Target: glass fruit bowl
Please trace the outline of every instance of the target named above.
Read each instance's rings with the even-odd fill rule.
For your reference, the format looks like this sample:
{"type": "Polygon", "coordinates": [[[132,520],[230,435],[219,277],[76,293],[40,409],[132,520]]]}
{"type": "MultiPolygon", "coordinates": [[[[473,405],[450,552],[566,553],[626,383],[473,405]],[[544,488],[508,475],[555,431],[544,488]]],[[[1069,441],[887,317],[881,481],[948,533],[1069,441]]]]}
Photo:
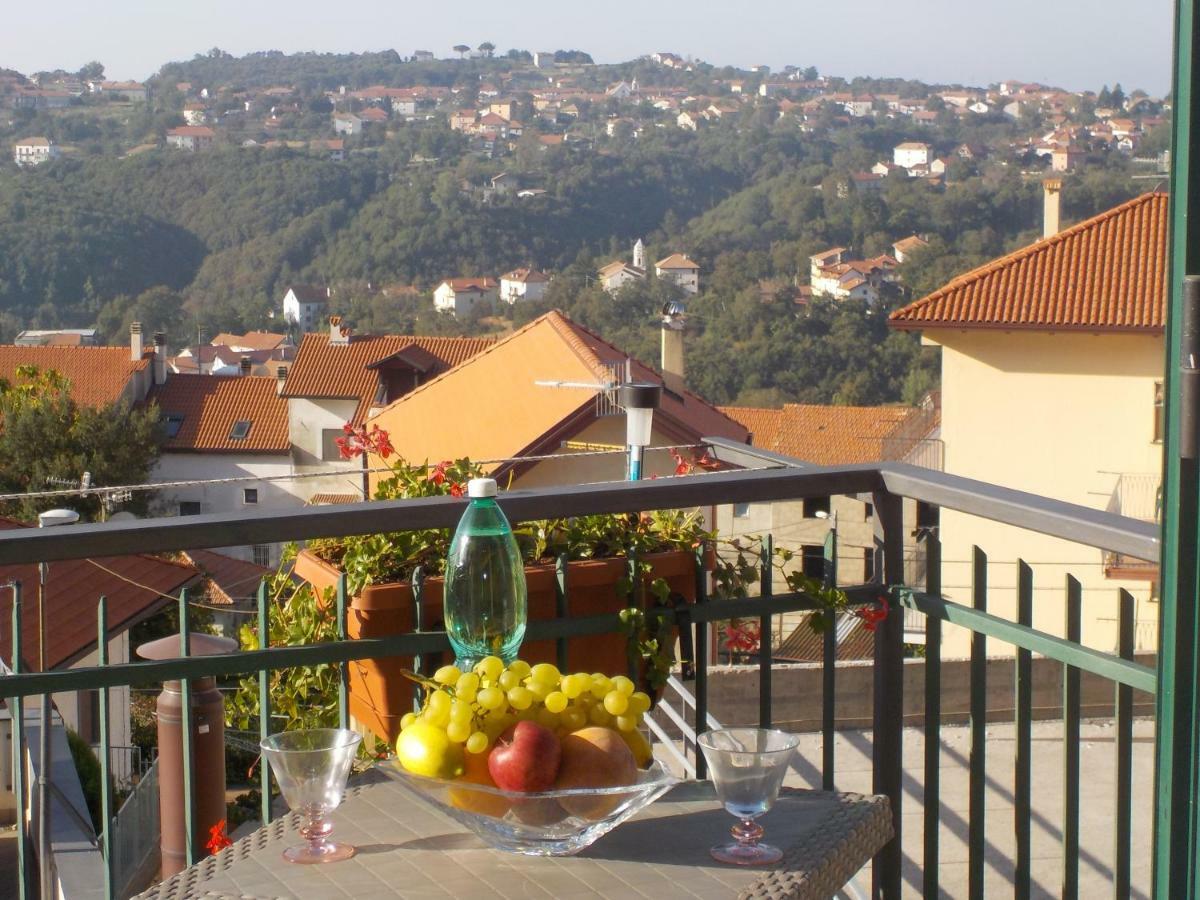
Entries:
{"type": "Polygon", "coordinates": [[[468,828],[491,846],[506,851],[539,856],[566,856],[578,852],[653,802],[679,781],[656,761],[647,769],[640,770],[637,783],[621,787],[564,789],[533,793],[514,792],[462,780],[446,780],[413,775],[392,760],[385,764],[390,776],[410,792],[468,828]]]}

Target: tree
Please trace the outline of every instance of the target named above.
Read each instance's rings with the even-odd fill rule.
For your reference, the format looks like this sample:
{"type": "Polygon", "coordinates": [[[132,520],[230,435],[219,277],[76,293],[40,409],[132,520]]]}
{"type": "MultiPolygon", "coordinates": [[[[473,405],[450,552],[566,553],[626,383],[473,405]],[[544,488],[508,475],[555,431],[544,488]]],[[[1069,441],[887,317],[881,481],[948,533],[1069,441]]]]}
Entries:
{"type": "Polygon", "coordinates": [[[479,52],[488,58],[492,57],[496,46],[490,42],[486,41],[481,43],[478,47],[479,52]]]}
{"type": "Polygon", "coordinates": [[[461,60],[470,49],[469,45],[460,44],[453,47],[453,51],[459,54],[459,57],[461,60]]]}
{"type": "MultiPolygon", "coordinates": [[[[54,370],[42,371],[33,366],[21,366],[13,382],[0,382],[0,488],[5,493],[40,491],[54,486],[52,479],[78,479],[89,471],[92,485],[111,486],[145,482],[156,459],[161,439],[158,410],[155,404],[133,410],[125,403],[109,404],[101,408],[79,406],[70,395],[70,381],[54,370]]],[[[67,505],[95,519],[102,509],[98,497],[77,497],[66,500],[60,497],[5,502],[0,507],[8,514],[32,520],[38,511],[67,505]]],[[[143,492],[134,496],[133,505],[145,509],[148,495],[143,492]]]]}
{"type": "Polygon", "coordinates": [[[82,81],[97,81],[104,79],[105,67],[100,61],[92,61],[82,66],[76,76],[82,81]]]}

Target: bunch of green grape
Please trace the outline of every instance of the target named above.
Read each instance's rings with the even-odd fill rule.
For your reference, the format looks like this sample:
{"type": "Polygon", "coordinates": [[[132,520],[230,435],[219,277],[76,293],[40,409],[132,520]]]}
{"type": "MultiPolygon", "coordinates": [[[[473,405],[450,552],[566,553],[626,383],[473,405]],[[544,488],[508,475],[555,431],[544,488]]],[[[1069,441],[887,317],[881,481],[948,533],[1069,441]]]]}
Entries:
{"type": "Polygon", "coordinates": [[[608,727],[624,733],[637,731],[651,705],[651,698],[624,675],[610,677],[600,673],[561,674],[554,664],[540,663],[532,665],[519,658],[506,667],[498,656],[487,656],[466,673],[451,664],[436,670],[420,713],[409,713],[401,719],[401,732],[419,721],[443,730],[450,742],[463,745],[469,753],[484,753],[510,725],[527,718],[561,735],[592,725],[608,727]]]}

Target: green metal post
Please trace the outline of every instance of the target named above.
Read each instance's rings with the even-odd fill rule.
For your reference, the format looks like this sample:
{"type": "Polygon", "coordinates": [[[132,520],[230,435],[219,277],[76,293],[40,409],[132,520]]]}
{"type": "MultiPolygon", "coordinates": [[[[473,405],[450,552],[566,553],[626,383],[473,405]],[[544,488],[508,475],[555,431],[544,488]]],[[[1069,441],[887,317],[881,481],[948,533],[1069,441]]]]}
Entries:
{"type": "MultiPolygon", "coordinates": [[[[1032,747],[1032,654],[1028,649],[1018,648],[1016,654],[1014,695],[1015,719],[1014,801],[1016,852],[1014,879],[1014,897],[1027,899],[1032,893],[1031,870],[1032,855],[1031,838],[1032,747]]],[[[1033,575],[1031,567],[1023,560],[1017,560],[1018,606],[1018,624],[1032,628],[1033,602],[1033,575]]]]}
{"type": "MultiPolygon", "coordinates": [[[[986,748],[986,638],[981,632],[973,632],[970,641],[970,744],[968,798],[968,896],[973,900],[984,900],[986,748]]],[[[972,548],[972,585],[973,609],[987,611],[987,557],[978,546],[972,548]]]]}
{"type": "MultiPolygon", "coordinates": [[[[111,746],[109,731],[110,691],[109,687],[100,687],[99,692],[99,714],[101,779],[100,794],[102,832],[100,836],[104,871],[104,897],[109,900],[115,897],[114,873],[115,862],[112,839],[114,821],[112,803],[110,762],[111,746]]],[[[100,596],[97,609],[97,664],[102,667],[109,665],[107,625],[107,605],[105,596],[100,596]]]]}
{"type": "MultiPolygon", "coordinates": [[[[707,623],[698,619],[694,624],[695,636],[695,731],[697,735],[707,730],[708,697],[707,688],[707,673],[709,650],[709,639],[707,623]]],[[[707,572],[704,546],[696,549],[694,565],[696,596],[696,605],[702,605],[707,602],[707,572]]],[[[695,756],[696,779],[704,780],[707,774],[706,762],[703,755],[697,746],[695,756]]]]}
{"type": "MultiPolygon", "coordinates": [[[[271,707],[270,688],[270,670],[265,668],[258,671],[259,698],[259,719],[260,741],[265,740],[270,734],[271,707]]],[[[262,580],[257,591],[257,620],[259,649],[267,649],[270,644],[268,598],[266,581],[262,580]]],[[[271,820],[271,789],[270,768],[265,756],[260,754],[259,760],[261,792],[261,812],[263,824],[269,824],[271,820]]]]}
{"type": "MultiPolygon", "coordinates": [[[[556,606],[556,615],[560,618],[567,618],[569,614],[568,591],[568,558],[566,553],[562,553],[556,558],[555,584],[556,606]]],[[[569,672],[568,641],[566,637],[561,636],[556,639],[556,661],[560,672],[565,673],[569,672]]]]}
{"type": "MultiPolygon", "coordinates": [[[[347,594],[346,573],[341,573],[338,578],[336,588],[337,639],[344,642],[347,638],[347,594]]],[[[348,662],[337,663],[338,673],[338,705],[339,727],[343,729],[349,728],[348,696],[348,662]]]]}
{"type": "MultiPolygon", "coordinates": [[[[17,697],[10,700],[8,705],[12,712],[12,744],[14,756],[14,794],[15,808],[18,812],[18,822],[16,827],[18,900],[25,900],[30,896],[29,885],[29,855],[24,820],[24,813],[27,803],[24,724],[24,698],[17,697]]],[[[22,656],[22,598],[21,583],[15,582],[12,586],[13,607],[12,614],[12,652],[11,669],[16,675],[24,671],[22,656]]]]}
{"type": "Polygon", "coordinates": [[[1185,316],[1185,276],[1200,273],[1200,237],[1190,225],[1200,220],[1200,156],[1190,153],[1194,145],[1200,145],[1200,92],[1193,89],[1200,58],[1200,0],[1177,0],[1175,7],[1175,46],[1173,91],[1168,301],[1166,318],[1165,427],[1163,478],[1163,528],[1159,628],[1154,837],[1154,897],[1164,900],[1196,897],[1197,827],[1197,761],[1200,756],[1200,671],[1196,668],[1200,635],[1197,630],[1198,584],[1198,454],[1196,445],[1194,395],[1190,409],[1183,409],[1184,382],[1195,380],[1195,315],[1185,316]]]}
{"type": "MultiPolygon", "coordinates": [[[[759,669],[759,728],[769,729],[772,725],[772,679],[773,641],[772,618],[770,614],[764,614],[760,616],[759,669]]],[[[773,547],[773,536],[769,534],[763,539],[760,563],[760,598],[771,598],[773,592],[772,577],[773,547]]]]}
{"type": "MultiPolygon", "coordinates": [[[[927,615],[925,624],[926,634],[925,692],[924,777],[923,825],[924,829],[923,868],[923,895],[927,897],[940,897],[939,872],[939,834],[941,826],[940,780],[941,662],[942,623],[940,618],[927,615]]],[[[941,549],[938,526],[929,529],[924,538],[926,546],[926,572],[925,587],[928,594],[941,596],[941,549]]]]}
{"type": "MultiPolygon", "coordinates": [[[[837,648],[835,623],[829,622],[823,634],[822,673],[822,788],[827,791],[835,790],[835,728],[836,666],[837,648]]],[[[824,587],[829,588],[836,587],[838,582],[837,561],[838,554],[836,520],[834,520],[826,536],[823,549],[824,587]]]]}

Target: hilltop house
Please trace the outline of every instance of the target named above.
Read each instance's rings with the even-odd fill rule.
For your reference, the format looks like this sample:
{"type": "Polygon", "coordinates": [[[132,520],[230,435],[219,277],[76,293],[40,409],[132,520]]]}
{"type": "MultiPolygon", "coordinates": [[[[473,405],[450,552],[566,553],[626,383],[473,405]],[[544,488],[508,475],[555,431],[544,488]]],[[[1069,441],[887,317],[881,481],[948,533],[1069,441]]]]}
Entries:
{"type": "MultiPolygon", "coordinates": [[[[892,328],[921,332],[923,343],[941,348],[942,439],[947,472],[1152,521],[1156,516],[1162,454],[1165,295],[1167,279],[1168,196],[1150,192],[958,277],[931,294],[891,314],[892,328]]],[[[956,601],[969,603],[971,547],[983,548],[989,562],[989,612],[1015,619],[1014,581],[1018,556],[1034,569],[1034,627],[1054,632],[1063,622],[1065,576],[1070,573],[1081,582],[1084,598],[1083,643],[1109,651],[1116,647],[1117,588],[1129,590],[1136,599],[1136,648],[1154,649],[1157,636],[1156,561],[1139,561],[945,510],[941,520],[944,590],[956,601]]],[[[966,655],[966,632],[947,630],[944,653],[966,655]]],[[[1057,223],[1059,193],[1048,186],[1047,222],[1057,223]]]]}
{"type": "Polygon", "coordinates": [[[210,127],[201,125],[188,125],[167,130],[166,139],[167,146],[177,149],[194,152],[210,148],[215,140],[215,132],[210,127]]]}
{"type": "Polygon", "coordinates": [[[358,116],[351,113],[335,113],[333,117],[333,124],[334,130],[336,135],[355,136],[362,133],[363,126],[363,120],[358,116]]]}
{"type": "Polygon", "coordinates": [[[457,316],[469,312],[482,303],[485,304],[498,299],[498,284],[493,277],[478,277],[476,278],[455,278],[442,281],[434,291],[434,307],[440,312],[447,312],[457,316]]]}
{"type": "Polygon", "coordinates": [[[510,305],[520,300],[540,300],[544,295],[550,279],[546,274],[534,268],[528,267],[523,267],[511,271],[501,276],[499,298],[510,305]]]}
{"type": "Polygon", "coordinates": [[[61,153],[60,148],[52,141],[45,137],[37,136],[23,139],[14,143],[13,157],[16,165],[21,166],[34,166],[58,157],[61,153]]]}
{"type": "Polygon", "coordinates": [[[647,274],[644,244],[640,238],[634,244],[632,254],[632,263],[627,263],[621,259],[609,263],[599,269],[598,276],[601,285],[609,294],[614,294],[628,282],[644,280],[647,274]]]}
{"type": "Polygon", "coordinates": [[[932,160],[932,149],[929,144],[921,142],[905,142],[896,146],[893,151],[893,163],[898,166],[910,170],[917,166],[928,166],[932,160]]]}
{"type": "Polygon", "coordinates": [[[685,254],[675,253],[655,263],[655,273],[658,278],[671,280],[686,292],[693,295],[699,293],[699,265],[690,259],[685,254]]]}
{"type": "Polygon", "coordinates": [[[910,255],[921,248],[928,246],[928,241],[915,234],[896,242],[892,245],[893,251],[893,255],[897,263],[903,264],[910,255]]]}
{"type": "Polygon", "coordinates": [[[814,295],[825,296],[840,300],[861,300],[871,304],[878,303],[880,286],[884,283],[895,280],[896,259],[886,254],[866,260],[849,260],[847,248],[836,247],[810,256],[810,284],[814,295]]]}
{"type": "Polygon", "coordinates": [[[302,332],[312,331],[323,323],[328,300],[331,294],[330,288],[304,285],[291,285],[285,294],[282,303],[283,318],[288,322],[298,326],[302,332]]]}

